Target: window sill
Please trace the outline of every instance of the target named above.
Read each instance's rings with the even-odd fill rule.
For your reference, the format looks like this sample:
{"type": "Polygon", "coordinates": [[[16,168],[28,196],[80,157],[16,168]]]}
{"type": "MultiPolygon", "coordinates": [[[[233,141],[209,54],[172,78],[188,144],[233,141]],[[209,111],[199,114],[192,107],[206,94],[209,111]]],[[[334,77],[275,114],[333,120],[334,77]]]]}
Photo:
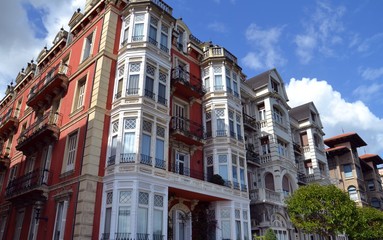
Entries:
{"type": "Polygon", "coordinates": [[[76,109],[71,113],[70,113],[69,117],[71,118],[84,110],[84,106],[82,106],[76,109]]]}
{"type": "Polygon", "coordinates": [[[62,179],[70,176],[74,173],[74,169],[72,170],[70,170],[60,174],[59,178],[62,179]]]}

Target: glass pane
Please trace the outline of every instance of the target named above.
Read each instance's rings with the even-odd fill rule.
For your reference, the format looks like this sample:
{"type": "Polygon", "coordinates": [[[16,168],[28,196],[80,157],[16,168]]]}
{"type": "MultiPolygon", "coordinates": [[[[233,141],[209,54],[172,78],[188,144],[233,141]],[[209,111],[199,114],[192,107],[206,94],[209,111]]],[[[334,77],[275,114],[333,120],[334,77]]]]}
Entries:
{"type": "Polygon", "coordinates": [[[160,139],[156,139],[156,158],[162,160],[164,160],[164,141],[160,139]]]}
{"type": "Polygon", "coordinates": [[[129,132],[124,134],[124,153],[134,153],[134,148],[135,144],[134,137],[135,133],[133,132],[129,132]]]}
{"type": "Polygon", "coordinates": [[[162,234],[163,211],[161,210],[154,210],[153,228],[153,234],[163,235],[162,234]]]}
{"type": "Polygon", "coordinates": [[[148,221],[147,223],[148,217],[148,209],[146,208],[138,208],[137,216],[137,233],[147,233],[147,229],[148,221]]]}
{"type": "Polygon", "coordinates": [[[120,233],[129,233],[130,231],[130,207],[126,206],[123,206],[119,207],[118,215],[118,219],[117,232],[120,233]]]}
{"type": "Polygon", "coordinates": [[[142,141],[142,148],[141,153],[147,156],[150,156],[151,140],[151,136],[146,134],[143,134],[142,141]]]}

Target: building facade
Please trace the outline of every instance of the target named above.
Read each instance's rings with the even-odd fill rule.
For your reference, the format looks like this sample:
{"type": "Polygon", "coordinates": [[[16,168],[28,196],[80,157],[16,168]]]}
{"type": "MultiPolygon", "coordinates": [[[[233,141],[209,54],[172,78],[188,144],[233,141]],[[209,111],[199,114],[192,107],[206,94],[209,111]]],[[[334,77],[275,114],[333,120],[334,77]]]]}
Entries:
{"type": "Polygon", "coordinates": [[[365,141],[355,132],[341,134],[324,140],[324,143],[330,147],[326,149],[331,177],[336,180],[335,184],[341,189],[349,194],[350,198],[356,202],[360,206],[370,206],[382,210],[383,206],[383,200],[382,181],[379,173],[378,166],[383,163],[382,159],[379,155],[373,154],[364,154],[359,156],[357,148],[362,147],[367,145],[365,141]]]}
{"type": "MultiPolygon", "coordinates": [[[[116,240],[213,239],[251,239],[253,235],[262,236],[268,228],[273,229],[280,240],[313,238],[296,230],[288,218],[284,199],[300,186],[313,182],[329,184],[329,178],[320,116],[312,102],[290,109],[283,80],[275,68],[247,80],[234,54],[223,47],[199,40],[182,20],[173,16],[171,7],[161,0],[135,0],[129,1],[87,0],[84,12],[76,11],[69,22],[69,31],[60,30],[51,48],[44,48],[35,61],[28,63],[8,88],[0,104],[0,140],[1,145],[0,166],[0,239],[112,239],[116,240]]],[[[366,156],[366,165],[380,161],[376,157],[366,156]]]]}

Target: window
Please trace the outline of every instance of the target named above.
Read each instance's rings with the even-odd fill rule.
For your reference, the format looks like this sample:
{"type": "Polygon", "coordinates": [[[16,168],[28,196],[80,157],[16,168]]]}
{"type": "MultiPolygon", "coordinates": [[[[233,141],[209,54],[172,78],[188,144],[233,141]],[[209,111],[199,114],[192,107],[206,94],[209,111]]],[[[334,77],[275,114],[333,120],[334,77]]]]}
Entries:
{"type": "Polygon", "coordinates": [[[279,84],[278,83],[275,79],[271,78],[271,87],[274,92],[278,93],[279,84]]]}
{"type": "Polygon", "coordinates": [[[139,87],[139,78],[141,62],[134,62],[129,64],[129,73],[127,81],[128,81],[127,86],[126,94],[129,95],[137,95],[139,90],[138,85],[139,87]]]}
{"type": "Polygon", "coordinates": [[[151,122],[144,120],[143,123],[143,130],[141,147],[141,160],[140,162],[147,165],[152,165],[151,154],[151,140],[152,124],[151,122]]]}
{"type": "Polygon", "coordinates": [[[239,157],[240,177],[241,189],[242,191],[246,191],[247,190],[245,176],[245,169],[244,167],[245,161],[243,157],[239,157]]]}
{"type": "Polygon", "coordinates": [[[351,200],[358,200],[358,196],[356,188],[354,186],[350,186],[349,188],[348,186],[348,192],[351,200]]]}
{"type": "Polygon", "coordinates": [[[230,69],[229,71],[226,67],[226,90],[227,92],[232,94],[233,92],[231,85],[231,80],[230,76],[231,74],[230,69]]]}
{"type": "Polygon", "coordinates": [[[15,231],[14,233],[13,240],[19,240],[20,238],[22,228],[23,224],[24,217],[25,211],[25,209],[19,209],[17,212],[15,227],[15,231]]]}
{"type": "Polygon", "coordinates": [[[8,185],[12,180],[16,179],[18,171],[18,167],[19,165],[17,164],[15,165],[14,166],[10,168],[9,178],[8,181],[8,185]]]}
{"type": "Polygon", "coordinates": [[[233,84],[233,88],[234,96],[239,97],[238,89],[237,76],[237,75],[234,71],[232,74],[233,84]]]}
{"type": "Polygon", "coordinates": [[[163,169],[165,169],[164,152],[164,142],[165,132],[165,128],[160,126],[157,126],[157,131],[156,146],[155,165],[155,167],[163,169]]]}
{"type": "Polygon", "coordinates": [[[211,111],[207,111],[206,113],[205,111],[206,123],[206,133],[208,138],[212,137],[212,131],[211,116],[211,111]]]}
{"type": "Polygon", "coordinates": [[[363,177],[361,170],[359,166],[355,166],[356,171],[357,175],[357,178],[362,179],[363,177]]]}
{"type": "Polygon", "coordinates": [[[241,118],[240,114],[237,113],[236,116],[236,122],[237,128],[236,126],[237,138],[240,142],[241,141],[243,140],[241,126],[242,126],[241,123],[241,118]]]}
{"type": "Polygon", "coordinates": [[[153,221],[153,239],[156,240],[163,239],[163,205],[164,199],[163,201],[163,196],[159,195],[154,195],[154,202],[153,221]]]}
{"type": "Polygon", "coordinates": [[[308,140],[307,132],[303,132],[300,134],[300,138],[301,140],[302,146],[307,146],[309,145],[308,140]]]}
{"type": "Polygon", "coordinates": [[[282,111],[277,108],[274,107],[273,110],[273,119],[277,122],[275,123],[282,124],[283,124],[283,115],[282,111]]]}
{"type": "Polygon", "coordinates": [[[151,99],[154,99],[155,96],[154,91],[154,81],[156,69],[153,65],[149,64],[147,64],[146,69],[146,73],[145,90],[145,96],[151,99]]]}
{"type": "Polygon", "coordinates": [[[149,193],[143,192],[139,192],[138,198],[138,202],[137,219],[137,239],[146,239],[147,234],[148,232],[148,217],[149,197],[149,193]]]}
{"type": "Polygon", "coordinates": [[[150,43],[155,46],[157,46],[157,31],[158,19],[157,19],[152,16],[150,18],[149,36],[149,43],[150,43]]]}
{"type": "Polygon", "coordinates": [[[134,24],[132,40],[134,42],[138,41],[142,41],[144,37],[144,21],[145,15],[143,14],[138,14],[134,16],[134,24]]]}
{"type": "Polygon", "coordinates": [[[269,171],[267,174],[266,172],[265,179],[265,188],[269,190],[275,191],[274,179],[272,174],[269,171]]]}
{"type": "Polygon", "coordinates": [[[202,73],[203,75],[204,82],[205,86],[204,84],[206,91],[208,91],[209,93],[211,84],[210,81],[210,77],[209,72],[210,68],[208,67],[206,68],[204,68],[202,73]]]}
{"type": "Polygon", "coordinates": [[[78,133],[77,131],[68,136],[67,142],[66,153],[66,165],[65,172],[73,170],[74,168],[76,156],[77,143],[78,133]]]}
{"type": "Polygon", "coordinates": [[[211,181],[212,177],[214,174],[214,164],[213,159],[214,159],[213,155],[209,155],[211,156],[207,156],[206,160],[206,164],[207,180],[210,181],[211,181]]]}
{"type": "Polygon", "coordinates": [[[237,157],[237,156],[233,154],[232,157],[232,171],[233,181],[233,185],[235,189],[239,189],[238,175],[237,160],[238,162],[237,157]]]}
{"type": "Polygon", "coordinates": [[[304,162],[306,171],[306,174],[314,174],[314,172],[311,160],[308,160],[304,162]]]}
{"type": "Polygon", "coordinates": [[[36,238],[38,222],[38,219],[37,221],[35,217],[36,215],[36,210],[34,207],[31,214],[30,226],[28,238],[28,240],[35,240],[36,238]]]}
{"type": "Polygon", "coordinates": [[[120,161],[120,163],[127,163],[134,162],[135,160],[136,155],[135,148],[135,136],[136,122],[136,118],[126,118],[124,119],[123,132],[123,146],[120,161]]]}
{"type": "Polygon", "coordinates": [[[278,151],[280,156],[287,158],[288,156],[288,144],[283,141],[278,139],[278,151]]]}
{"type": "Polygon", "coordinates": [[[87,36],[84,40],[83,52],[82,55],[82,62],[90,57],[93,49],[93,37],[94,33],[93,32],[87,36]]]}
{"type": "Polygon", "coordinates": [[[235,137],[234,122],[234,112],[231,110],[229,110],[229,125],[230,137],[235,138],[236,136],[235,137]]]}
{"type": "Polygon", "coordinates": [[[115,100],[116,99],[120,98],[122,94],[123,80],[124,73],[125,69],[125,65],[122,65],[118,67],[117,72],[118,80],[117,84],[117,88],[115,96],[115,100]]]}
{"type": "Polygon", "coordinates": [[[379,208],[378,209],[381,207],[381,203],[379,199],[377,198],[372,198],[371,201],[371,206],[375,208],[379,208]]]}
{"type": "Polygon", "coordinates": [[[177,40],[177,48],[182,51],[184,51],[185,43],[186,38],[185,40],[186,35],[184,30],[179,27],[178,26],[178,30],[179,34],[177,40]]]}
{"type": "Polygon", "coordinates": [[[226,136],[226,131],[224,115],[225,115],[224,110],[225,109],[217,109],[215,110],[217,121],[217,133],[216,135],[217,137],[226,136]]]}
{"type": "Polygon", "coordinates": [[[79,80],[77,84],[77,90],[75,100],[75,110],[81,108],[84,104],[85,86],[85,84],[86,82],[84,77],[83,79],[79,80]]]}
{"type": "Polygon", "coordinates": [[[64,239],[65,226],[67,209],[68,209],[68,201],[63,201],[58,203],[57,204],[56,214],[55,227],[53,233],[53,239],[56,240],[60,240],[64,239]]]}
{"type": "Polygon", "coordinates": [[[167,26],[163,25],[161,27],[161,36],[160,49],[165,52],[168,53],[169,53],[168,44],[168,34],[169,28],[167,26]]]}
{"type": "Polygon", "coordinates": [[[217,91],[221,91],[223,90],[222,75],[222,66],[213,66],[214,78],[214,90],[217,91]]]}
{"type": "Polygon", "coordinates": [[[374,182],[376,181],[372,180],[368,180],[367,183],[367,187],[369,191],[375,191],[375,183],[374,182]]]}
{"type": "Polygon", "coordinates": [[[344,176],[347,178],[353,177],[351,164],[344,164],[343,166],[344,176]]]}
{"type": "Polygon", "coordinates": [[[117,231],[115,234],[115,238],[118,239],[126,239],[130,238],[131,212],[131,191],[120,191],[119,198],[119,203],[117,223],[117,231]]]}
{"type": "Polygon", "coordinates": [[[262,155],[269,154],[270,152],[269,140],[268,137],[264,137],[260,139],[261,143],[261,153],[262,155]]]}
{"type": "Polygon", "coordinates": [[[219,173],[222,178],[226,181],[228,180],[228,172],[227,159],[227,155],[218,155],[219,169],[219,173]]]}
{"type": "Polygon", "coordinates": [[[19,117],[22,103],[22,99],[19,99],[17,103],[17,106],[15,110],[15,117],[18,118],[19,117]]]}
{"type": "Polygon", "coordinates": [[[166,106],[167,106],[166,92],[166,88],[167,74],[161,71],[159,73],[159,77],[158,94],[158,102],[166,106]]]}
{"type": "Polygon", "coordinates": [[[189,155],[185,153],[177,152],[176,151],[175,164],[175,172],[181,175],[183,175],[190,176],[189,161],[189,155]]]}
{"type": "Polygon", "coordinates": [[[130,16],[129,16],[125,18],[124,22],[123,35],[122,33],[123,38],[121,44],[121,45],[125,45],[128,41],[129,36],[130,22],[130,16]]]}
{"type": "Polygon", "coordinates": [[[104,227],[103,238],[101,239],[109,239],[110,237],[111,219],[112,208],[113,198],[113,192],[107,192],[106,195],[106,203],[105,216],[104,227]]]}
{"type": "Polygon", "coordinates": [[[257,106],[258,110],[259,120],[266,120],[266,112],[264,103],[263,102],[257,106]]]}

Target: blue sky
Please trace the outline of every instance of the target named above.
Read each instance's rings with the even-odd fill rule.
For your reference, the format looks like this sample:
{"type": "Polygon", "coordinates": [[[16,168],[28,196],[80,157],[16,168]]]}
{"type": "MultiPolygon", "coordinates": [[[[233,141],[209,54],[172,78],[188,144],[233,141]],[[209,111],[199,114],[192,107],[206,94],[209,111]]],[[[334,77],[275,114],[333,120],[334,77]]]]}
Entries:
{"type": "MultiPolygon", "coordinates": [[[[194,35],[203,41],[211,41],[226,48],[236,56],[245,74],[251,77],[271,68],[276,67],[285,82],[290,101],[290,106],[295,106],[313,100],[320,112],[326,137],[352,131],[357,132],[370,146],[361,149],[361,153],[367,152],[378,153],[383,157],[383,30],[382,1],[357,0],[343,1],[336,0],[332,1],[321,0],[317,1],[298,0],[294,1],[276,0],[260,1],[251,0],[166,0],[172,8],[174,17],[183,19],[194,35]]],[[[74,11],[79,7],[83,10],[85,0],[15,0],[5,2],[3,8],[8,10],[0,14],[0,30],[5,38],[0,38],[0,55],[4,57],[0,62],[0,89],[4,89],[16,76],[18,72],[30,60],[37,57],[39,51],[45,46],[50,47],[54,37],[62,26],[68,30],[67,24],[74,11]]]]}

